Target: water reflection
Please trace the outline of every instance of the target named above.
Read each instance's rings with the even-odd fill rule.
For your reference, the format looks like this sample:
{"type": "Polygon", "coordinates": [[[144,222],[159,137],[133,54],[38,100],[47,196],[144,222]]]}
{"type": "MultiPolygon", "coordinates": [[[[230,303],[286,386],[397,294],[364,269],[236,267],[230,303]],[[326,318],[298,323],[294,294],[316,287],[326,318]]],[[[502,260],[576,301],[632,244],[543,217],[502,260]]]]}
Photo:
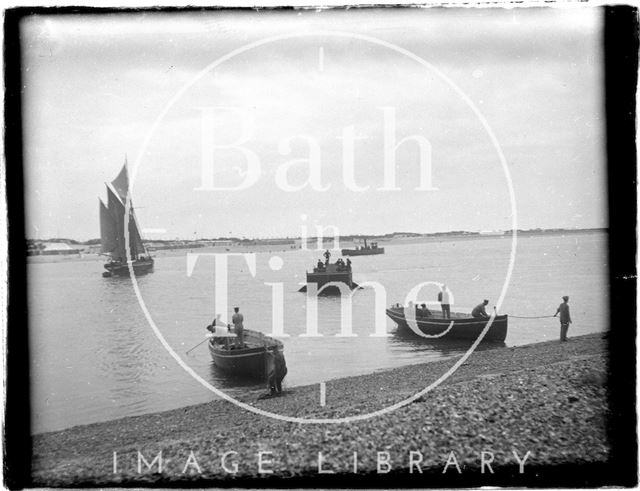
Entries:
{"type": "MultiPolygon", "coordinates": [[[[131,409],[144,407],[145,401],[152,390],[152,385],[148,383],[158,371],[158,358],[154,339],[142,314],[130,278],[114,276],[101,281],[99,288],[99,301],[103,307],[102,312],[104,317],[97,328],[92,329],[96,342],[94,361],[104,375],[101,382],[109,392],[110,399],[126,401],[125,406],[131,409]]],[[[150,280],[141,277],[137,279],[140,290],[144,289],[145,282],[150,280]]]]}
{"type": "Polygon", "coordinates": [[[229,389],[243,389],[242,391],[236,390],[226,391],[235,394],[249,390],[259,390],[265,388],[267,384],[249,376],[231,373],[227,371],[223,371],[212,362],[211,362],[209,366],[210,381],[214,387],[224,390],[229,389]]]}
{"type": "MultiPolygon", "coordinates": [[[[414,351],[427,350],[436,350],[444,354],[448,354],[450,352],[467,351],[475,341],[471,339],[421,338],[403,329],[398,329],[393,332],[393,340],[397,343],[403,343],[403,345],[411,347],[414,351]]],[[[507,345],[504,342],[500,343],[482,340],[476,349],[479,350],[484,350],[496,348],[503,348],[507,345]]]]}
{"type": "MultiPolygon", "coordinates": [[[[463,340],[457,339],[435,338],[429,339],[416,336],[403,330],[395,330],[390,340],[390,349],[405,350],[410,349],[413,353],[422,351],[435,353],[443,357],[449,357],[462,354],[469,350],[475,340],[463,340]]],[[[476,351],[482,351],[506,347],[506,343],[502,342],[489,342],[483,341],[476,347],[476,351]]]]}

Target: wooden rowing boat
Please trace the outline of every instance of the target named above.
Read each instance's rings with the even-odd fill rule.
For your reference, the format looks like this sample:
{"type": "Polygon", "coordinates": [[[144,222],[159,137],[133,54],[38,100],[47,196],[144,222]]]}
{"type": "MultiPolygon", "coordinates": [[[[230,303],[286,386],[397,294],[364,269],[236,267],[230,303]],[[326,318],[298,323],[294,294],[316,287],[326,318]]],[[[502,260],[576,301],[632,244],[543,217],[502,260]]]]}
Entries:
{"type": "MultiPolygon", "coordinates": [[[[306,275],[307,284],[316,282],[318,290],[322,293],[340,293],[339,288],[332,285],[324,286],[330,283],[344,283],[352,290],[359,286],[352,280],[352,269],[334,263],[332,264],[328,264],[321,270],[315,267],[312,273],[307,272],[306,275]]],[[[306,285],[299,290],[300,292],[306,291],[306,285]]]]}
{"type": "Polygon", "coordinates": [[[215,365],[225,371],[239,375],[243,375],[262,380],[266,380],[269,374],[273,369],[274,357],[267,354],[277,349],[283,350],[283,344],[278,340],[265,335],[261,332],[244,329],[244,348],[235,347],[235,334],[212,336],[209,341],[208,345],[211,356],[215,365]]]}
{"type": "Polygon", "coordinates": [[[325,263],[322,268],[316,267],[310,272],[306,272],[306,285],[304,285],[297,291],[306,293],[308,284],[313,283],[317,284],[317,290],[319,295],[340,295],[341,291],[339,287],[334,284],[338,283],[342,283],[348,286],[349,290],[359,289],[359,285],[353,281],[352,274],[352,270],[349,265],[337,263],[325,263]]]}
{"type": "MultiPolygon", "coordinates": [[[[476,340],[491,318],[475,318],[466,314],[451,312],[451,318],[443,318],[442,312],[432,312],[430,317],[422,316],[418,312],[415,316],[415,327],[426,336],[421,336],[410,327],[405,316],[406,309],[402,307],[393,307],[386,309],[386,313],[397,325],[400,332],[404,334],[411,334],[417,337],[440,339],[457,339],[476,340]]],[[[489,329],[485,335],[483,341],[502,343],[506,340],[508,321],[508,315],[497,315],[494,319],[489,329]]]]}

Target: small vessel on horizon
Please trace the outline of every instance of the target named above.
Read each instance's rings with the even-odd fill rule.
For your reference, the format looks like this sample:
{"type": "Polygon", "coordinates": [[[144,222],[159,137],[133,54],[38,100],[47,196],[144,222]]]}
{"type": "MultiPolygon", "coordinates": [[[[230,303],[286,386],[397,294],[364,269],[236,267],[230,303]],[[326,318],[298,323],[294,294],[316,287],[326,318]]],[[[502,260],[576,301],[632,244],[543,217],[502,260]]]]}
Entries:
{"type": "MultiPolygon", "coordinates": [[[[417,306],[411,306],[416,309],[415,318],[415,325],[420,332],[430,337],[438,339],[455,339],[476,340],[491,318],[479,318],[473,317],[469,314],[451,312],[451,318],[444,318],[441,312],[429,311],[428,315],[423,314],[417,306]]],[[[485,335],[482,341],[501,343],[505,341],[507,333],[508,315],[496,315],[489,329],[485,335]]],[[[386,314],[398,325],[398,333],[420,337],[409,325],[406,318],[407,307],[397,305],[386,309],[386,314]]]]}
{"type": "Polygon", "coordinates": [[[331,254],[328,250],[324,254],[325,260],[324,264],[320,259],[312,272],[306,272],[306,284],[297,291],[302,292],[307,292],[307,285],[313,283],[317,285],[318,294],[341,294],[340,288],[335,285],[329,285],[329,283],[345,283],[351,291],[361,287],[352,280],[352,268],[350,258],[345,262],[340,258],[334,263],[329,262],[331,254]]]}
{"type": "Polygon", "coordinates": [[[153,271],[154,260],[147,251],[143,243],[133,205],[130,203],[129,218],[126,217],[126,203],[129,192],[129,182],[126,158],[124,166],[116,178],[110,183],[105,183],[107,190],[107,205],[99,198],[101,242],[101,254],[110,256],[110,260],[103,265],[107,271],[103,272],[103,277],[120,276],[128,276],[130,272],[129,266],[130,264],[135,275],[145,274],[153,271]],[[127,253],[125,238],[125,223],[127,226],[129,245],[128,255],[127,253]]]}
{"type": "Polygon", "coordinates": [[[367,240],[365,237],[363,246],[358,246],[354,249],[342,249],[342,256],[350,256],[373,255],[384,254],[385,250],[384,247],[378,247],[378,242],[372,242],[371,245],[367,245],[367,240]]]}

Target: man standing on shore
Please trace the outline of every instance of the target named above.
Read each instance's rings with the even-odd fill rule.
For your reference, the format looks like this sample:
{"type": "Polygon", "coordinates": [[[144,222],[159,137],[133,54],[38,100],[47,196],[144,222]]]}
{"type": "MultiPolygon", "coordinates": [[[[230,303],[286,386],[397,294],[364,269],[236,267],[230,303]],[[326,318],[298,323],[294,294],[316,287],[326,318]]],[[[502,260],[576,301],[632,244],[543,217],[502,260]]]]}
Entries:
{"type": "Polygon", "coordinates": [[[450,293],[445,283],[441,286],[441,291],[438,295],[439,302],[440,300],[443,317],[449,319],[450,317],[450,293]]]}
{"type": "Polygon", "coordinates": [[[561,328],[560,333],[560,339],[563,343],[567,341],[567,333],[569,326],[572,322],[570,315],[570,310],[568,304],[569,296],[563,296],[563,303],[559,305],[556,314],[553,316],[556,317],[560,312],[560,324],[561,328]]]}
{"type": "Polygon", "coordinates": [[[273,352],[268,352],[269,356],[273,357],[273,366],[268,378],[269,387],[271,396],[282,393],[282,381],[287,373],[286,361],[283,354],[278,346],[275,346],[273,352]]]}
{"type": "Polygon", "coordinates": [[[239,311],[239,307],[234,307],[234,313],[232,317],[232,322],[234,326],[234,332],[237,336],[235,342],[236,347],[241,348],[244,346],[244,338],[243,315],[239,311]]]}

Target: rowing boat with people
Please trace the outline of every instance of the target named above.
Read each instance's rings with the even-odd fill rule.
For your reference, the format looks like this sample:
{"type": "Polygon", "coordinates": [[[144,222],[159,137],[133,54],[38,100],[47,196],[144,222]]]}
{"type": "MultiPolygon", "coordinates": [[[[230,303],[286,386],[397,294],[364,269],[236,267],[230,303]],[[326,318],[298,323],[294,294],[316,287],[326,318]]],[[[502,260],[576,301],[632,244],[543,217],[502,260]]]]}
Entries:
{"type": "Polygon", "coordinates": [[[226,327],[222,333],[210,335],[208,346],[213,361],[216,366],[225,371],[243,375],[262,380],[266,380],[268,376],[274,369],[274,356],[270,356],[276,349],[283,350],[283,343],[260,332],[244,329],[244,342],[243,347],[236,346],[236,335],[232,333],[226,333],[226,327]]]}
{"type": "Polygon", "coordinates": [[[306,273],[306,283],[297,291],[302,292],[308,292],[308,286],[313,284],[314,291],[321,295],[342,295],[342,290],[341,285],[346,285],[343,287],[347,292],[361,287],[353,280],[351,261],[349,258],[346,262],[340,257],[335,263],[330,263],[330,252],[327,250],[324,255],[326,262],[319,261],[312,271],[306,273]]]}
{"type": "Polygon", "coordinates": [[[508,321],[508,315],[496,315],[495,317],[477,318],[468,314],[451,312],[451,318],[444,318],[441,312],[435,312],[431,311],[426,315],[413,307],[414,314],[409,314],[409,322],[406,315],[410,308],[397,305],[386,309],[386,314],[397,324],[399,333],[412,335],[424,338],[463,339],[476,340],[489,322],[492,322],[482,341],[501,343],[505,341],[507,333],[508,321]],[[409,325],[413,323],[413,328],[409,325]]]}

